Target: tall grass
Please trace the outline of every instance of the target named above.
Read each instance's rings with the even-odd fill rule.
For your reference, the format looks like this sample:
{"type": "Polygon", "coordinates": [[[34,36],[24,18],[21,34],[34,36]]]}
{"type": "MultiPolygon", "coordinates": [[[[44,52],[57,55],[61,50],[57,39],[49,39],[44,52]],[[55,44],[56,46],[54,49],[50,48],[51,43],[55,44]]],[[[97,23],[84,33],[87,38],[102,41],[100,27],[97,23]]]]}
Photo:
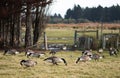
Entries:
{"type": "Polygon", "coordinates": [[[49,55],[49,52],[46,52],[46,56],[38,58],[32,58],[34,57],[26,58],[28,57],[24,56],[24,53],[22,53],[18,55],[13,56],[11,55],[3,55],[3,51],[0,51],[0,78],[120,78],[120,55],[117,56],[119,57],[112,56],[111,58],[106,51],[105,54],[104,52],[105,58],[98,61],[93,61],[95,60],[84,62],[80,62],[77,64],[75,64],[76,59],[81,55],[81,51],[66,51],[58,52],[56,55],[56,56],[65,58],[68,64],[66,67],[63,62],[58,65],[53,65],[49,63],[42,61],[46,58],[52,55],[49,55]],[[20,65],[19,62],[23,59],[31,59],[36,61],[39,63],[36,66],[27,68],[20,65]]]}

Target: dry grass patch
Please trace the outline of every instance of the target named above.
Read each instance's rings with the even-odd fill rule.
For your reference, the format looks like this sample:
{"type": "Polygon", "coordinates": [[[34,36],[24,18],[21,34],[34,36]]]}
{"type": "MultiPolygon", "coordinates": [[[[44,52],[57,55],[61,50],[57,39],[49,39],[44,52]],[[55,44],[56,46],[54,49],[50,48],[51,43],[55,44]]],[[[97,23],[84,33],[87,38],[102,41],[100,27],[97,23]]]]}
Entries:
{"type": "Polygon", "coordinates": [[[19,64],[20,60],[24,59],[28,59],[25,55],[24,57],[24,53],[22,53],[18,55],[14,56],[8,55],[3,56],[3,54],[4,53],[0,52],[0,78],[120,78],[120,55],[117,57],[111,57],[106,53],[103,54],[107,57],[98,61],[78,62],[80,63],[76,64],[75,63],[76,59],[81,55],[81,52],[79,51],[69,51],[65,52],[58,52],[56,55],[56,56],[65,58],[68,64],[66,67],[63,62],[58,65],[53,65],[49,63],[43,61],[43,59],[44,59],[50,56],[48,52],[46,56],[39,58],[34,58],[30,57],[29,59],[31,59],[36,61],[39,63],[36,66],[27,68],[25,67],[23,67],[19,64]]]}

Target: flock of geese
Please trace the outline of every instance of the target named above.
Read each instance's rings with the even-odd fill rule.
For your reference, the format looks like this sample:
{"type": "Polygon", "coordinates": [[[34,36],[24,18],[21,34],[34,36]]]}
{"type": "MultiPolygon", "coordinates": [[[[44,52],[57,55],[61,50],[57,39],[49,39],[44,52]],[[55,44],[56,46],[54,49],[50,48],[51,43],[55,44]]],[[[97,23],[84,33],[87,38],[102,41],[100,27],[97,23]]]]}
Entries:
{"type": "MultiPolygon", "coordinates": [[[[84,62],[94,59],[94,60],[98,60],[104,58],[104,55],[102,55],[103,49],[99,49],[98,53],[92,53],[92,51],[90,50],[85,50],[83,51],[81,56],[77,58],[78,59],[74,62],[77,63],[80,61],[84,62]]],[[[62,58],[55,56],[56,52],[56,51],[53,50],[49,53],[53,55],[49,57],[44,59],[43,61],[45,61],[53,64],[54,65],[59,65],[57,64],[63,62],[67,67],[67,61],[63,58],[62,58]]],[[[33,57],[38,57],[38,58],[45,55],[45,52],[35,51],[28,49],[25,51],[25,56],[29,58],[30,56],[33,57]]],[[[32,67],[36,65],[37,63],[37,61],[29,60],[21,60],[20,63],[21,66],[30,67],[32,67]]],[[[8,49],[10,50],[5,50],[3,54],[4,55],[8,54],[15,55],[19,54],[21,52],[19,52],[15,49],[8,49]]],[[[117,56],[117,52],[119,52],[119,50],[114,48],[109,48],[109,54],[110,56],[115,55],[117,56]]]]}

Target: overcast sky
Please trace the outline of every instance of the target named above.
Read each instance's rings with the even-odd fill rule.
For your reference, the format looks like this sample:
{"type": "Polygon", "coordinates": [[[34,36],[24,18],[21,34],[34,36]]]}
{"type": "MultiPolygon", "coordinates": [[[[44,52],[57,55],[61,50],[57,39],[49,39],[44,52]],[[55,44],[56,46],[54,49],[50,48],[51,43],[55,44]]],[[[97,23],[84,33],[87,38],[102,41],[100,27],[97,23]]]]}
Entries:
{"type": "Polygon", "coordinates": [[[104,7],[107,7],[105,6],[109,7],[113,5],[118,5],[116,4],[120,5],[120,0],[54,0],[54,2],[51,7],[50,12],[50,14],[54,15],[52,14],[57,13],[58,14],[59,12],[62,16],[63,18],[65,14],[67,10],[67,9],[71,8],[72,9],[76,3],[76,6],[78,3],[81,7],[85,8],[86,7],[98,7],[96,6],[100,5],[104,7]]]}

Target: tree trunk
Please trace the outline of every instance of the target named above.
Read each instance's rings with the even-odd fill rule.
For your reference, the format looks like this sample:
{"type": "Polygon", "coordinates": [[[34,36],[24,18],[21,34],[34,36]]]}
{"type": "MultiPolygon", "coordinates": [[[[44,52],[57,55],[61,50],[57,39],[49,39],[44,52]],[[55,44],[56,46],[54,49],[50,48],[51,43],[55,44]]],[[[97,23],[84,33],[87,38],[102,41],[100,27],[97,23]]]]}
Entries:
{"type": "Polygon", "coordinates": [[[13,48],[14,44],[14,34],[15,36],[14,31],[14,26],[15,28],[14,20],[14,16],[12,14],[10,25],[10,46],[12,46],[13,48]]]}
{"type": "Polygon", "coordinates": [[[33,32],[34,36],[33,43],[34,45],[37,44],[37,43],[45,28],[45,24],[46,20],[45,17],[47,16],[44,15],[45,11],[45,8],[43,7],[37,7],[36,12],[36,16],[35,23],[34,34],[33,32]],[[40,10],[40,11],[39,12],[39,10],[40,10]]]}
{"type": "Polygon", "coordinates": [[[16,43],[19,48],[21,41],[21,18],[19,13],[19,16],[17,18],[17,33],[16,31],[17,35],[16,33],[17,36],[16,37],[17,43],[16,43]]]}
{"type": "Polygon", "coordinates": [[[33,36],[33,44],[34,46],[37,42],[39,38],[39,29],[40,31],[39,26],[39,13],[38,15],[39,10],[39,6],[37,6],[36,9],[36,14],[35,25],[33,33],[34,38],[33,36]]]}
{"type": "Polygon", "coordinates": [[[1,20],[0,23],[0,48],[3,48],[4,44],[3,33],[4,26],[3,25],[3,20],[1,20]]]}
{"type": "Polygon", "coordinates": [[[32,41],[33,43],[32,38],[32,26],[31,15],[30,8],[31,10],[31,5],[27,5],[27,9],[26,18],[26,27],[25,40],[25,47],[29,47],[32,46],[32,41]]]}

